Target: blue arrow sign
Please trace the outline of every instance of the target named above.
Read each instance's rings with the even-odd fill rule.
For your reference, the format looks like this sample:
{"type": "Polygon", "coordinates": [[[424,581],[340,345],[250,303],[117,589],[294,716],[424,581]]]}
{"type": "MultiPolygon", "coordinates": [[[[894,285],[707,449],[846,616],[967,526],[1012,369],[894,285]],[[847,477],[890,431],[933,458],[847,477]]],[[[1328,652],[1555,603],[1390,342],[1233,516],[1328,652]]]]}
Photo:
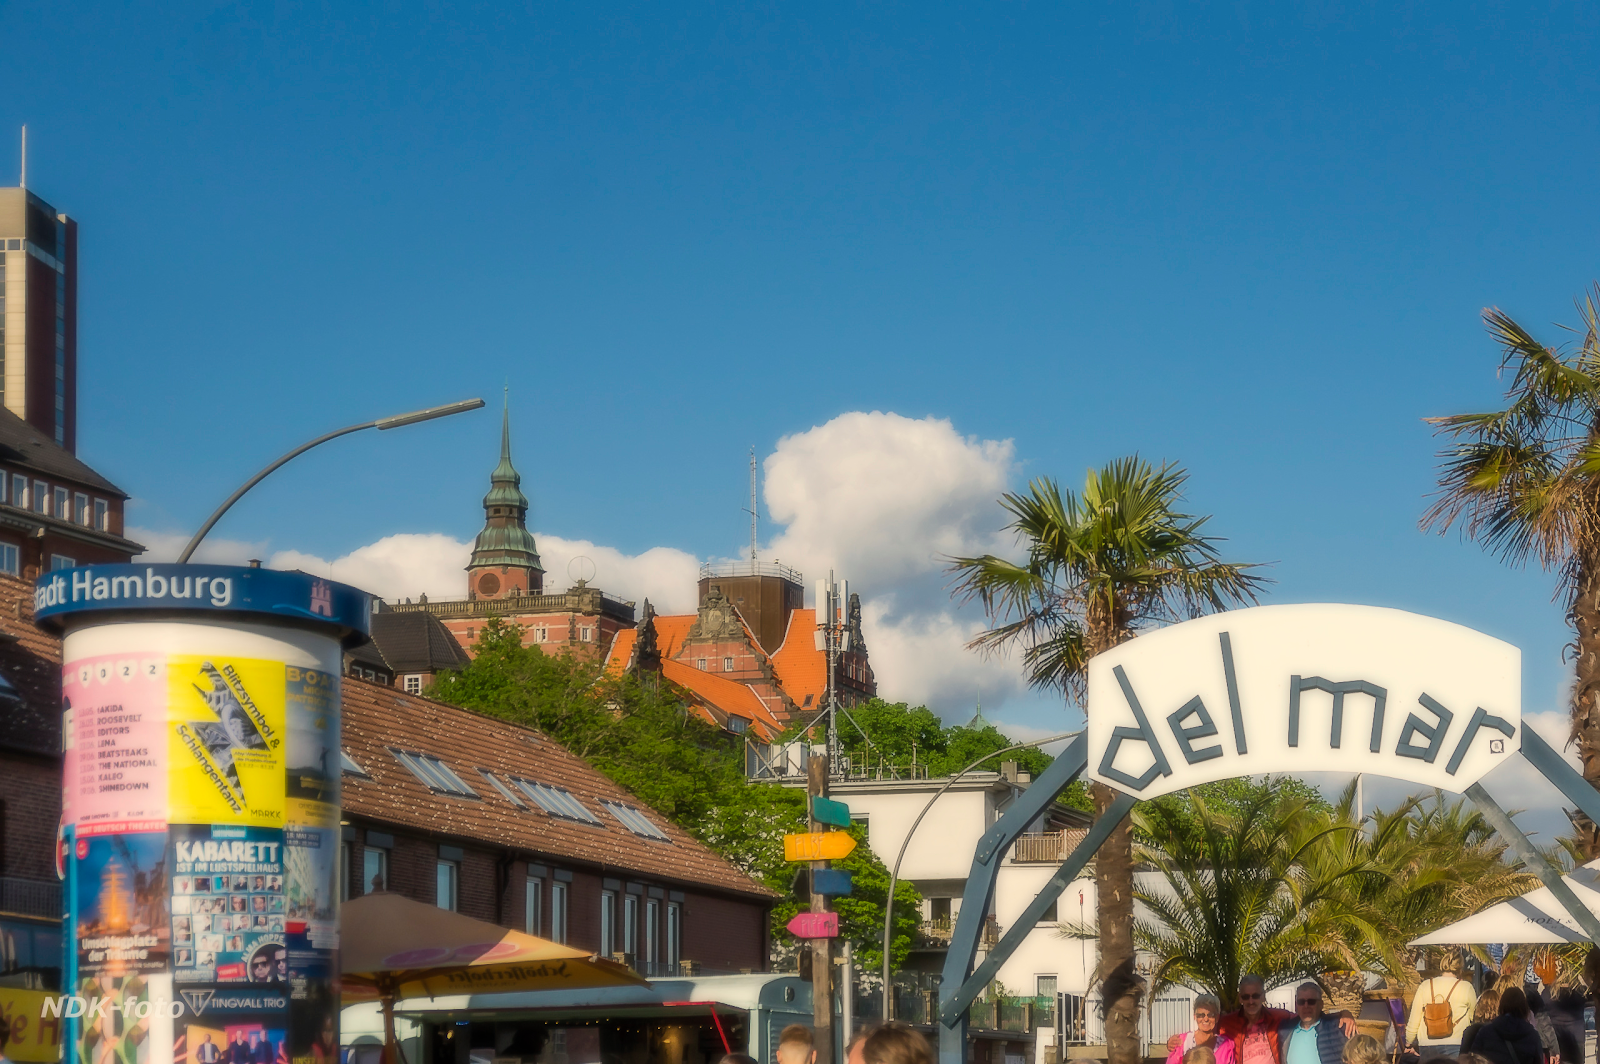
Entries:
{"type": "Polygon", "coordinates": [[[852,891],[852,876],[851,872],[835,869],[821,869],[811,872],[813,890],[819,894],[833,897],[850,895],[852,891]]]}

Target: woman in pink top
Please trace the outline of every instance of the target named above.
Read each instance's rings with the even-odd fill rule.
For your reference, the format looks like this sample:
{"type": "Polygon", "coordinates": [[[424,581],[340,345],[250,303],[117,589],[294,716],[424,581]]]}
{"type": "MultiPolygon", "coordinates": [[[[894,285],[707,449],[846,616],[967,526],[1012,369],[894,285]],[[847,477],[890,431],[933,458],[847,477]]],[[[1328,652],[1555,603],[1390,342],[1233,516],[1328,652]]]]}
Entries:
{"type": "Polygon", "coordinates": [[[1196,998],[1193,1011],[1195,1029],[1169,1040],[1169,1055],[1166,1064],[1181,1064],[1186,1051],[1196,1047],[1205,1047],[1213,1050],[1217,1064],[1235,1064],[1233,1039],[1218,1034],[1217,1026],[1221,1011],[1219,999],[1212,994],[1202,994],[1196,998]]]}

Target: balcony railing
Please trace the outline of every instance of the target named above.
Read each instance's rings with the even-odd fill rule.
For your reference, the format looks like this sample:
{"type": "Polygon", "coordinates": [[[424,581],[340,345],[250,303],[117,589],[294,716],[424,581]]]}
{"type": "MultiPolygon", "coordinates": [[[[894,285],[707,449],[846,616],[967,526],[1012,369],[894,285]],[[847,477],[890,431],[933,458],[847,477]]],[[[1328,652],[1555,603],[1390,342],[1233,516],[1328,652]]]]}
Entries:
{"type": "Polygon", "coordinates": [[[730,562],[717,564],[703,563],[698,574],[701,579],[726,579],[747,576],[770,576],[779,577],[803,586],[803,575],[798,571],[775,561],[771,563],[730,562]]]}
{"type": "Polygon", "coordinates": [[[1012,848],[1012,861],[1020,863],[1061,863],[1085,836],[1083,829],[1077,829],[1051,833],[1025,834],[1018,837],[1012,848]]]}

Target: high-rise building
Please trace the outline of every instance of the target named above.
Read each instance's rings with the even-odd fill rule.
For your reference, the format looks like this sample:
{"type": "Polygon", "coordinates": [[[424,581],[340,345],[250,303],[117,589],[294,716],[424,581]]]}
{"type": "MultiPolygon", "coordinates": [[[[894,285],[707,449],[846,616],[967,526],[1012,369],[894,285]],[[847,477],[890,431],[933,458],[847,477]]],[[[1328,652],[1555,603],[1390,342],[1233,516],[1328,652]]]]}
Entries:
{"type": "Polygon", "coordinates": [[[25,187],[0,187],[0,404],[70,453],[76,453],[77,223],[25,187]]]}

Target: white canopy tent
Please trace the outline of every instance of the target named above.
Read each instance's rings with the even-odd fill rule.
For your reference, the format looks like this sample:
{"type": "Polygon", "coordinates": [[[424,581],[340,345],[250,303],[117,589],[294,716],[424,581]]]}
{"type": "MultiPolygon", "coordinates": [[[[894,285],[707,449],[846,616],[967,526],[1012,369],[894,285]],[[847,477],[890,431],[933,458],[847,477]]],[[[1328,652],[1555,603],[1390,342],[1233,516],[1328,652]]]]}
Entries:
{"type": "MultiPolygon", "coordinates": [[[[1474,915],[1455,922],[1410,942],[1410,946],[1455,945],[1494,943],[1519,944],[1554,944],[1588,942],[1589,938],[1555,898],[1549,887],[1540,887],[1522,896],[1498,903],[1474,915]]],[[[1600,859],[1584,865],[1562,877],[1582,903],[1593,913],[1600,915],[1600,859]]]]}

